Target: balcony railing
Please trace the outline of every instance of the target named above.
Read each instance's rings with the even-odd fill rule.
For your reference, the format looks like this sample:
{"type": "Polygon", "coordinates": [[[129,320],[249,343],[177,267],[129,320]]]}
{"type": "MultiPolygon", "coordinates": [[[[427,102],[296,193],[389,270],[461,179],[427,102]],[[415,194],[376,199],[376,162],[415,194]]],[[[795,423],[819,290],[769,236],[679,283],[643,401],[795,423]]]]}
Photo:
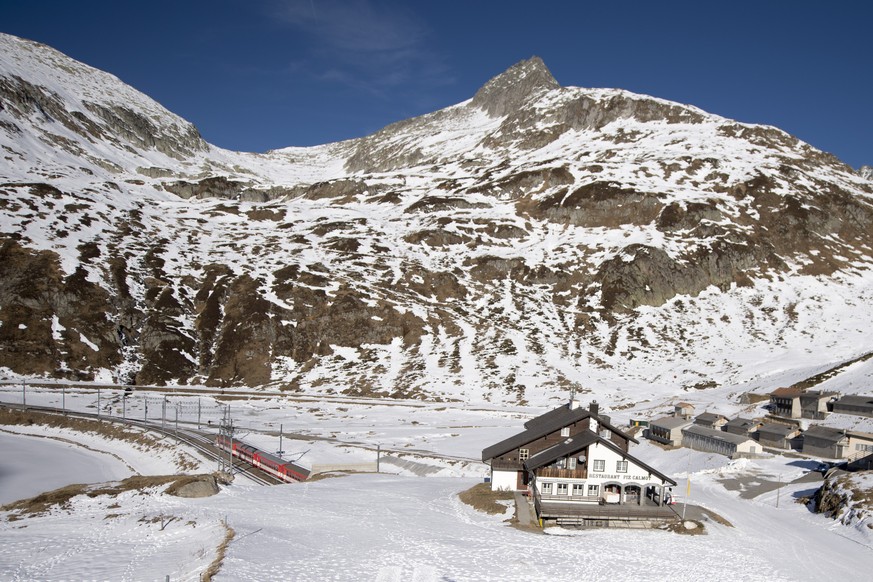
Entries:
{"type": "Polygon", "coordinates": [[[553,467],[543,467],[538,472],[539,477],[572,479],[587,479],[587,469],[564,469],[553,467]]]}

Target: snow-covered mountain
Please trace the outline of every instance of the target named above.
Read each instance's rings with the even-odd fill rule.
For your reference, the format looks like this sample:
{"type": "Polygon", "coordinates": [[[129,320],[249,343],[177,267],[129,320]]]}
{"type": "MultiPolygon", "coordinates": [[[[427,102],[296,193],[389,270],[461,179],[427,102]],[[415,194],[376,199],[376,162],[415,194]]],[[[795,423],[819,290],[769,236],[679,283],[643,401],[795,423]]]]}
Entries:
{"type": "Polygon", "coordinates": [[[742,124],[681,104],[613,89],[561,88],[538,57],[520,63],[486,83],[472,99],[433,113],[396,123],[363,138],[311,148],[289,148],[261,154],[230,152],[205,143],[193,126],[113,77],[30,41],[0,34],[0,210],[0,365],[15,374],[134,382],[261,386],[302,392],[539,403],[574,386],[616,406],[626,402],[624,386],[655,397],[690,389],[751,390],[786,383],[873,351],[873,183],[840,161],[773,127],[742,124]]]}

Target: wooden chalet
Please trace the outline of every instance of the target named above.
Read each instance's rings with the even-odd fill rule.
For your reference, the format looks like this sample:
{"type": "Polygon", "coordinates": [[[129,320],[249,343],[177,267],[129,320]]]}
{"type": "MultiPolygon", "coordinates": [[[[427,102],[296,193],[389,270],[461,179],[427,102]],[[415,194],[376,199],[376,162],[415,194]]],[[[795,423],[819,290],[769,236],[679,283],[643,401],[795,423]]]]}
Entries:
{"type": "Polygon", "coordinates": [[[593,401],[587,410],[576,400],[571,400],[568,404],[563,405],[529,421],[524,424],[524,431],[483,450],[481,459],[491,467],[491,490],[510,490],[527,491],[529,483],[524,463],[533,456],[579,434],[585,434],[593,431],[622,451],[627,452],[630,441],[640,442],[611,424],[608,418],[599,414],[599,405],[593,401]]]}
{"type": "Polygon", "coordinates": [[[616,522],[640,521],[661,523],[675,518],[676,514],[669,506],[670,489],[676,482],[628,453],[630,442],[639,443],[636,439],[612,425],[608,417],[600,414],[597,402],[592,402],[586,410],[574,399],[568,403],[527,422],[524,431],[483,450],[482,459],[491,465],[491,489],[522,491],[530,496],[540,520],[564,524],[606,526],[616,522]]]}
{"type": "Polygon", "coordinates": [[[676,485],[675,481],[631,455],[594,428],[577,434],[531,456],[524,464],[531,495],[539,520],[565,524],[595,526],[607,526],[617,522],[662,522],[676,517],[669,505],[669,488],[676,485]]]}

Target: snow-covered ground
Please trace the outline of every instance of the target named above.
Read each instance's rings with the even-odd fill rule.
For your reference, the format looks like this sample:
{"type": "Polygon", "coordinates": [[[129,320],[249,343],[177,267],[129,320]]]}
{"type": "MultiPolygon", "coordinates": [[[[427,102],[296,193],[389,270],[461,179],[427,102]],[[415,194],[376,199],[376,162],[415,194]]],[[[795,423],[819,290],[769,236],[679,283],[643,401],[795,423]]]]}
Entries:
{"type": "Polygon", "coordinates": [[[101,451],[87,450],[73,443],[30,436],[23,436],[0,432],[0,450],[4,450],[0,473],[0,505],[37,495],[37,494],[74,483],[97,483],[122,479],[131,475],[132,471],[122,460],[101,451]]]}
{"type": "MultiPolygon", "coordinates": [[[[216,555],[227,525],[236,531],[216,580],[557,580],[702,579],[775,580],[856,579],[873,569],[873,536],[869,527],[852,528],[811,512],[795,499],[816,489],[815,483],[789,483],[808,473],[814,461],[784,457],[730,462],[724,457],[682,449],[666,451],[644,441],[631,452],[675,478],[679,512],[690,477],[690,503],[704,506],[730,521],[734,528],[707,521],[705,535],[691,536],[659,531],[574,531],[550,528],[545,536],[514,529],[504,521],[510,516],[486,516],[461,503],[456,494],[481,481],[488,469],[476,460],[482,448],[517,431],[536,409],[473,410],[443,405],[316,402],[277,403],[255,399],[236,403],[232,409],[245,438],[270,451],[278,447],[278,424],[283,424],[285,454],[310,464],[373,461],[376,443],[383,446],[382,474],[366,474],[272,487],[259,486],[239,480],[211,498],[184,499],[162,494],[77,497],[65,508],[55,508],[47,515],[0,522],[0,580],[106,579],[125,580],[196,580],[216,555]],[[783,485],[749,498],[753,485],[773,481],[783,485]],[[414,462],[401,468],[397,462],[401,457],[414,462]]],[[[108,458],[102,450],[122,456],[137,473],[173,472],[172,455],[144,454],[121,443],[88,435],[80,438],[89,448],[80,450],[97,460],[108,458]]],[[[69,455],[53,462],[54,470],[80,482],[78,456],[69,455]]],[[[24,458],[33,458],[45,444],[41,439],[12,437],[24,458]]],[[[2,456],[0,470],[21,472],[2,456]]],[[[39,427],[4,427],[17,432],[41,432],[39,427]]],[[[49,430],[54,436],[75,437],[59,429],[49,430]]],[[[67,393],[67,404],[76,405],[76,397],[67,393]]]]}

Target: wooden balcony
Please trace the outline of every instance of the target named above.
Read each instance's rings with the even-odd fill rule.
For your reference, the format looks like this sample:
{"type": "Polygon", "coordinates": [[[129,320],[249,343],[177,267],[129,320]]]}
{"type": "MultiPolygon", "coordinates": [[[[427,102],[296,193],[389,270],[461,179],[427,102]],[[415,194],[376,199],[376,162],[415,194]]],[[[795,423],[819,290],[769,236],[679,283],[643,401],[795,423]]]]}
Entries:
{"type": "Polygon", "coordinates": [[[587,469],[562,469],[554,467],[543,467],[537,471],[538,477],[549,478],[578,479],[587,479],[587,469]]]}
{"type": "Polygon", "coordinates": [[[506,460],[498,459],[492,459],[490,465],[493,470],[523,470],[523,462],[506,460]]]}

